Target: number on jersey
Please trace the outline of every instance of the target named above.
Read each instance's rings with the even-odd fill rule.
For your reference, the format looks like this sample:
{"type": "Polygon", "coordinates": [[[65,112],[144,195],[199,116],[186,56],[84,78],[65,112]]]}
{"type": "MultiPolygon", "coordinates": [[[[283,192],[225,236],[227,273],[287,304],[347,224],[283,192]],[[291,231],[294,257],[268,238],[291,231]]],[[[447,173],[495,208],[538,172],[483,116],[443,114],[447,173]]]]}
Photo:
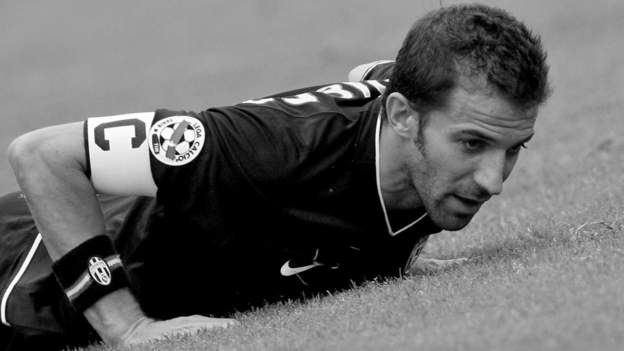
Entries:
{"type": "Polygon", "coordinates": [[[254,104],[265,104],[273,101],[280,100],[287,104],[294,106],[299,106],[305,104],[319,102],[318,97],[313,93],[321,93],[339,99],[345,100],[370,98],[381,94],[385,91],[385,87],[382,83],[372,80],[361,82],[346,82],[333,84],[319,88],[312,92],[308,92],[286,97],[271,97],[253,100],[244,101],[243,103],[254,104]]]}

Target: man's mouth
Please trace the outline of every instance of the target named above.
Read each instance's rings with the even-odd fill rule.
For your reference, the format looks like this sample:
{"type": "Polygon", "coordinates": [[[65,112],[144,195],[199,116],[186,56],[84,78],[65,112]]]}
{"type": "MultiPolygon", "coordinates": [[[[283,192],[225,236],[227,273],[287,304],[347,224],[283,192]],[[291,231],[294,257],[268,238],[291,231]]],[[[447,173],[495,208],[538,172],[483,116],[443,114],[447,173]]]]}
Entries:
{"type": "Polygon", "coordinates": [[[487,202],[487,198],[468,197],[456,194],[453,194],[452,197],[456,199],[462,206],[465,209],[469,212],[473,213],[477,211],[486,200],[487,202]]]}

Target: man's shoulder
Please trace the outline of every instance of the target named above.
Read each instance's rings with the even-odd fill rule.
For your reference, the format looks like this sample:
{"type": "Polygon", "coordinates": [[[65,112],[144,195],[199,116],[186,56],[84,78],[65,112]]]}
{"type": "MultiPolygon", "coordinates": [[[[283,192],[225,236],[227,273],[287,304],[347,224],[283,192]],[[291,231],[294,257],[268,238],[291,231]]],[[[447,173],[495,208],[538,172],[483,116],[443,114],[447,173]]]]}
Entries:
{"type": "Polygon", "coordinates": [[[354,81],[377,80],[386,81],[391,77],[392,73],[395,63],[395,61],[391,60],[379,60],[377,61],[371,62],[359,65],[354,68],[349,72],[348,77],[349,81],[354,81]]]}
{"type": "MultiPolygon", "coordinates": [[[[164,175],[185,174],[189,177],[200,170],[207,174],[201,184],[207,184],[209,178],[219,183],[223,174],[227,174],[230,183],[237,179],[265,184],[274,183],[279,179],[296,179],[293,175],[314,173],[305,168],[325,159],[340,159],[347,156],[358,145],[358,153],[364,153],[361,148],[374,148],[374,133],[380,104],[378,102],[384,88],[382,84],[375,81],[336,83],[305,88],[246,101],[230,106],[212,108],[198,113],[182,111],[160,110],[156,112],[155,121],[166,120],[168,116],[189,115],[200,124],[203,144],[198,153],[191,155],[197,158],[186,167],[164,167],[161,163],[153,162],[152,167],[160,188],[164,175]],[[205,166],[219,162],[219,168],[205,166]]],[[[176,131],[180,126],[173,125],[176,131]]]]}
{"type": "Polygon", "coordinates": [[[294,117],[298,119],[303,118],[317,117],[321,115],[336,115],[343,116],[349,119],[354,118],[370,108],[370,103],[380,97],[385,89],[385,83],[377,81],[364,81],[362,82],[339,82],[303,88],[280,93],[257,99],[250,99],[234,106],[234,108],[257,113],[261,115],[294,117]]]}

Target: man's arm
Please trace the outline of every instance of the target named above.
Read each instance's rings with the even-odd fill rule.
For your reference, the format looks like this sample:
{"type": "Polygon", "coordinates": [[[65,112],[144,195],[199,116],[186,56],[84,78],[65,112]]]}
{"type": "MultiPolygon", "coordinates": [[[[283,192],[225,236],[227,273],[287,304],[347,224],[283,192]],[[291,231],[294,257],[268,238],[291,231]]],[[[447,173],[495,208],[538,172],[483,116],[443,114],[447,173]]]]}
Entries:
{"type": "MultiPolygon", "coordinates": [[[[46,128],[25,134],[12,142],[9,148],[9,159],[19,184],[26,197],[31,211],[49,254],[53,261],[57,261],[82,243],[104,233],[104,219],[96,195],[96,190],[87,175],[87,162],[85,154],[82,122],[46,128]]],[[[139,342],[172,334],[181,333],[231,324],[233,320],[208,318],[203,316],[184,317],[166,321],[155,321],[146,317],[135,298],[127,288],[123,288],[106,295],[84,310],[84,315],[106,343],[114,344],[139,342]]]]}

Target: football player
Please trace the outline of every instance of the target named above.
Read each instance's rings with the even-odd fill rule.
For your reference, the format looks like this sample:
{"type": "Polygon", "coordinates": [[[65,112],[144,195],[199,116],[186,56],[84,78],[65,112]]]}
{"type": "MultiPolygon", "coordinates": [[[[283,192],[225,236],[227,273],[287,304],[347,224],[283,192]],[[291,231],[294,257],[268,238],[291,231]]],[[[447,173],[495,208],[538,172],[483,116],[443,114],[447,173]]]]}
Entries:
{"type": "Polygon", "coordinates": [[[49,127],[23,135],[10,144],[9,157],[24,196],[13,194],[0,199],[0,207],[13,209],[3,215],[0,279],[2,338],[6,348],[77,345],[100,339],[109,344],[128,344],[199,329],[232,326],[231,312],[286,298],[302,297],[349,287],[367,280],[401,276],[432,233],[464,228],[487,199],[499,194],[522,149],[532,136],[538,108],[548,96],[548,68],[539,38],[504,10],[478,5],[458,5],[435,10],[417,21],[410,30],[394,62],[378,62],[353,69],[348,82],[321,85],[198,112],[166,110],[93,118],[83,122],[49,127]]]}

